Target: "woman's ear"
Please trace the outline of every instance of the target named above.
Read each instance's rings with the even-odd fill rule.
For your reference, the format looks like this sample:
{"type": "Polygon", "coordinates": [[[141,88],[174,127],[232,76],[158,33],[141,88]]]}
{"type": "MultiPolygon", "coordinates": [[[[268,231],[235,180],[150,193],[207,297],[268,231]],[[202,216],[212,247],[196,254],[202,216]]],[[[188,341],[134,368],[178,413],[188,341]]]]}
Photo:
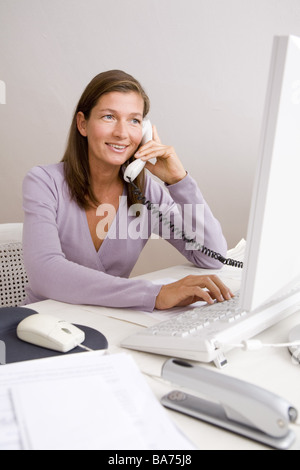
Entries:
{"type": "Polygon", "coordinates": [[[84,112],[78,112],[76,118],[77,122],[77,126],[78,130],[82,136],[86,137],[87,136],[86,125],[87,122],[83,113],[84,112]]]}

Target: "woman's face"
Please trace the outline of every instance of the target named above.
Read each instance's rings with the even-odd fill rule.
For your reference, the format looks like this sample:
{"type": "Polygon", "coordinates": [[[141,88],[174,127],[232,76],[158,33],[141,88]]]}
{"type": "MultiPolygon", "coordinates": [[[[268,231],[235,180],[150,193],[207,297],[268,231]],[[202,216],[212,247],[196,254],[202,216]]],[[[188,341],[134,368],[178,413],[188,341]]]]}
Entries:
{"type": "Polygon", "coordinates": [[[83,113],[79,112],[77,116],[77,124],[79,132],[87,138],[88,142],[89,162],[105,163],[105,165],[120,166],[130,158],[136,151],[142,139],[142,125],[144,104],[143,99],[137,92],[111,92],[104,95],[99,99],[96,105],[91,111],[89,119],[86,120],[83,113]]]}

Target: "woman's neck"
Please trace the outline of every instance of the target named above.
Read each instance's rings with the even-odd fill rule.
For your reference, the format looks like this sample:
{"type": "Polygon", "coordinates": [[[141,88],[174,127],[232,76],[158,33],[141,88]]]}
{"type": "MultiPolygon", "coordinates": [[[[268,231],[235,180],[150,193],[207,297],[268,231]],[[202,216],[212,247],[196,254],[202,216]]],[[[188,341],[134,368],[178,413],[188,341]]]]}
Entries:
{"type": "Polygon", "coordinates": [[[112,166],[105,165],[101,162],[90,162],[90,175],[92,188],[95,195],[98,200],[102,202],[109,202],[110,198],[115,196],[116,192],[118,193],[122,193],[123,187],[123,182],[120,176],[120,168],[112,166]]]}

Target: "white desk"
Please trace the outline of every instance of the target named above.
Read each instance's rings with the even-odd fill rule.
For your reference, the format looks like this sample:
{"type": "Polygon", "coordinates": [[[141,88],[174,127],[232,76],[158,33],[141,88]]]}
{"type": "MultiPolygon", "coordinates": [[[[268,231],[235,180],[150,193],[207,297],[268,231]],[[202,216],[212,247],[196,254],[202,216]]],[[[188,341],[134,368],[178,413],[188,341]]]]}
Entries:
{"type": "MultiPolygon", "coordinates": [[[[26,306],[42,313],[46,313],[61,317],[67,321],[88,326],[100,331],[108,338],[110,353],[122,352],[126,351],[131,354],[142,372],[159,376],[166,357],[120,348],[120,344],[123,339],[141,328],[138,324],[141,320],[145,321],[145,315],[139,312],[117,309],[109,309],[101,307],[75,306],[50,300],[26,306]]],[[[300,411],[300,365],[294,365],[287,349],[262,348],[264,349],[247,353],[237,349],[227,353],[228,365],[221,373],[245,380],[264,388],[287,399],[300,411]]],[[[168,411],[171,417],[196,446],[200,449],[268,449],[262,445],[187,416],[172,411],[168,411]]],[[[300,323],[300,307],[299,312],[259,335],[259,339],[269,343],[286,342],[289,331],[294,326],[300,323]]],[[[199,269],[186,264],[138,277],[153,280],[168,278],[178,279],[189,274],[200,274],[199,269]]],[[[158,399],[174,388],[158,379],[145,375],[151,388],[158,399]]],[[[231,277],[227,270],[225,275],[220,277],[233,289],[238,289],[240,281],[239,276],[235,274],[231,277]]],[[[300,449],[300,426],[292,426],[297,436],[297,441],[292,448],[300,449]]],[[[146,320],[150,325],[153,321],[149,316],[146,320]]],[[[205,367],[215,367],[210,364],[205,367]]]]}

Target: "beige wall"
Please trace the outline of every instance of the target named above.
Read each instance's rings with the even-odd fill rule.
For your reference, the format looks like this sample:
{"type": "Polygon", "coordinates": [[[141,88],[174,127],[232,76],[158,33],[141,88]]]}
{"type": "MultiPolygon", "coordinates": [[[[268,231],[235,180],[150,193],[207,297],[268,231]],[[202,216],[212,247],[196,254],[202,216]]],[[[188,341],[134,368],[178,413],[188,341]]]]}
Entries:
{"type": "MultiPolygon", "coordinates": [[[[162,141],[175,147],[187,169],[197,180],[208,202],[222,225],[230,247],[246,236],[247,223],[273,36],[289,34],[300,35],[300,0],[173,0],[6,0],[0,0],[0,80],[6,84],[6,104],[0,104],[0,223],[23,221],[21,188],[23,176],[32,166],[57,162],[61,159],[73,110],[84,87],[95,74],[111,68],[121,68],[136,76],[143,84],[151,98],[151,119],[157,125],[162,141]]],[[[182,258],[166,242],[154,240],[149,242],[136,268],[135,274],[181,262],[182,258]]]]}

